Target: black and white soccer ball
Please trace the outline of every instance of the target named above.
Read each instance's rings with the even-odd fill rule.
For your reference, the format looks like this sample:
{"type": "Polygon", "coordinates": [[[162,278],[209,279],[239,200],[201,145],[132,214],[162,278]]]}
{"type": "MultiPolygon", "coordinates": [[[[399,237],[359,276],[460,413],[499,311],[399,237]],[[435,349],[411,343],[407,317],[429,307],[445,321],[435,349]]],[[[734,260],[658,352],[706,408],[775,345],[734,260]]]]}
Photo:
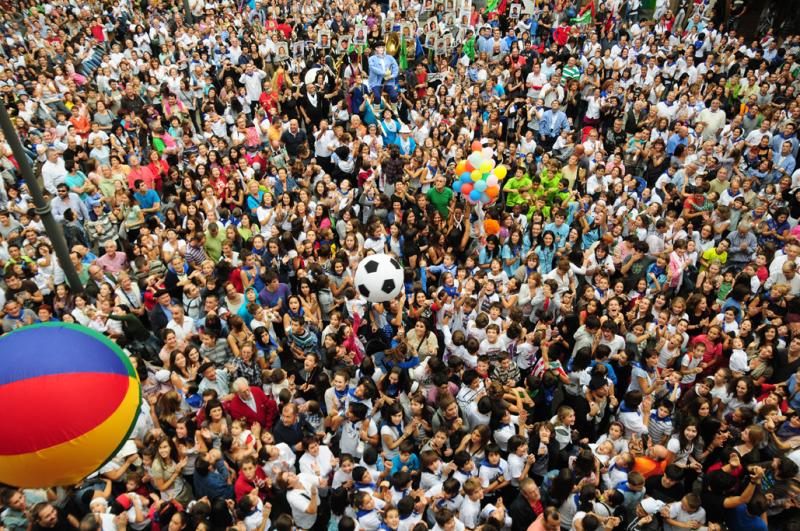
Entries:
{"type": "Polygon", "coordinates": [[[401,292],[404,282],[404,276],[403,269],[396,259],[386,254],[375,254],[366,257],[358,264],[355,275],[355,289],[365,298],[372,303],[386,302],[396,298],[401,292]]]}

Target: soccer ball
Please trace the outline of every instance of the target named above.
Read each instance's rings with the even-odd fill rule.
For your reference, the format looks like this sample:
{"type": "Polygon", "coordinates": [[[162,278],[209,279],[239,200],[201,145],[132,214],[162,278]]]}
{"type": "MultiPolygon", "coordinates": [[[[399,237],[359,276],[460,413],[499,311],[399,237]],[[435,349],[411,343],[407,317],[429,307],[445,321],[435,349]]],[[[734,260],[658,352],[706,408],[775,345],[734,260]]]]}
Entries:
{"type": "Polygon", "coordinates": [[[375,254],[366,257],[358,264],[355,275],[355,286],[358,292],[370,302],[376,303],[390,301],[398,296],[404,284],[404,278],[403,269],[396,259],[386,254],[375,254]]]}

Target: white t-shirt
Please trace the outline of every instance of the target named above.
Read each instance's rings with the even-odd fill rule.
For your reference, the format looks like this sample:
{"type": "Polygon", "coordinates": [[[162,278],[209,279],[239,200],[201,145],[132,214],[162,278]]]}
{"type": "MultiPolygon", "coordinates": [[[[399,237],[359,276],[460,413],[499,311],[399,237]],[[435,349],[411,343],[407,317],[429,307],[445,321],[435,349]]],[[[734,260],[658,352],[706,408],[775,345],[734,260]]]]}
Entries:
{"type": "MultiPolygon", "coordinates": [[[[305,512],[311,502],[312,490],[312,486],[319,486],[319,478],[314,475],[312,475],[302,473],[297,476],[303,487],[289,490],[286,495],[287,500],[291,508],[294,521],[296,526],[302,529],[309,529],[314,526],[317,518],[317,513],[311,514],[305,512]]],[[[318,505],[320,501],[318,492],[315,496],[318,505]]]]}

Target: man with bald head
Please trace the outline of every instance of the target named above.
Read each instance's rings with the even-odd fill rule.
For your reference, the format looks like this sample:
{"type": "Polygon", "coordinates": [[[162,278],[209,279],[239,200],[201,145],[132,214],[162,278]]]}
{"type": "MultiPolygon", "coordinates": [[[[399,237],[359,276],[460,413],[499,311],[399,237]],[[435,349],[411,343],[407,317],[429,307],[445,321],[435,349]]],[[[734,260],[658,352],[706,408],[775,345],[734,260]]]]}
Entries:
{"type": "Polygon", "coordinates": [[[300,129],[298,121],[296,119],[292,119],[289,124],[289,128],[282,133],[281,137],[281,141],[284,145],[288,154],[293,157],[298,157],[302,147],[306,142],[307,138],[306,132],[300,129]]]}

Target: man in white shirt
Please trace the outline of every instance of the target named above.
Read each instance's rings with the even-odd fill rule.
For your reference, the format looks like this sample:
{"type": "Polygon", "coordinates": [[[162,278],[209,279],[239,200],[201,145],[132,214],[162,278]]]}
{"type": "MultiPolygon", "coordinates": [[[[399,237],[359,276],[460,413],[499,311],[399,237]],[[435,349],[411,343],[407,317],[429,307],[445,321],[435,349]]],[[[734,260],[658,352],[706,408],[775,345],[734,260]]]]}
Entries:
{"type": "Polygon", "coordinates": [[[42,166],[42,176],[45,189],[52,194],[56,194],[57,185],[64,182],[67,172],[64,160],[55,149],[48,148],[46,152],[46,160],[42,166]]]}
{"type": "Polygon", "coordinates": [[[180,305],[175,305],[171,308],[172,318],[165,327],[168,329],[174,331],[179,342],[185,342],[192,338],[196,333],[195,326],[193,320],[185,317],[183,307],[180,305]]]}
{"type": "Polygon", "coordinates": [[[276,484],[286,492],[286,498],[291,508],[293,520],[296,527],[301,530],[310,530],[316,522],[318,508],[320,501],[318,493],[319,479],[315,476],[302,473],[298,475],[291,472],[281,472],[276,479],[276,484]]]}
{"type": "Polygon", "coordinates": [[[703,110],[698,117],[698,121],[705,126],[702,132],[702,138],[705,140],[716,138],[717,134],[725,124],[726,118],[725,112],[720,107],[720,102],[717,98],[711,101],[711,107],[703,110]]]}
{"type": "Polygon", "coordinates": [[[258,101],[262,93],[262,84],[267,75],[264,71],[256,69],[254,65],[251,63],[245,67],[245,72],[240,77],[239,81],[245,85],[247,96],[252,104],[258,101]]]}

